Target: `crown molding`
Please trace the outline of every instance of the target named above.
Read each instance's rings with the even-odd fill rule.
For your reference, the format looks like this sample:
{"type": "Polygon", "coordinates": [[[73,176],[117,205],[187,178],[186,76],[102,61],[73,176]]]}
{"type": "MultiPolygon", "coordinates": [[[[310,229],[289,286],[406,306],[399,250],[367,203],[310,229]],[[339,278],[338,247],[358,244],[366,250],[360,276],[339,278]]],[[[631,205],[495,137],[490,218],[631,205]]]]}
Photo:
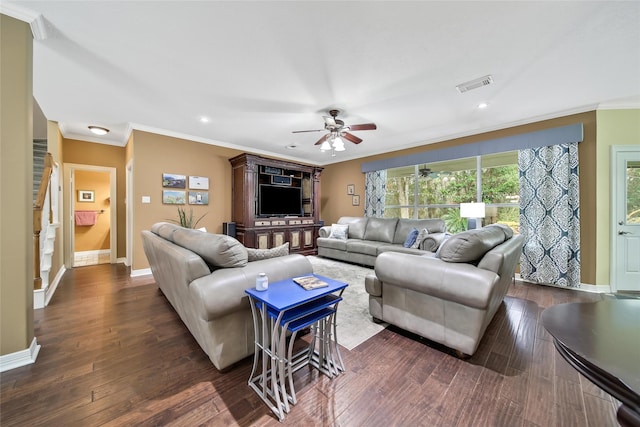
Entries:
{"type": "Polygon", "coordinates": [[[14,3],[2,2],[4,3],[0,3],[0,11],[1,13],[29,24],[30,25],[33,37],[37,40],[45,40],[48,36],[46,25],[46,22],[42,14],[35,12],[30,9],[20,6],[14,3]]]}

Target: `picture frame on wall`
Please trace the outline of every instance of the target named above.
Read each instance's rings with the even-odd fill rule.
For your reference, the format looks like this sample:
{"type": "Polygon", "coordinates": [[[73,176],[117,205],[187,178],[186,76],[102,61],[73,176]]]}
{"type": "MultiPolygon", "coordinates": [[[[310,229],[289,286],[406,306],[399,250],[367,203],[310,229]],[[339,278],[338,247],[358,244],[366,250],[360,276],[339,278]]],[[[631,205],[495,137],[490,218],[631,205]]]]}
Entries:
{"type": "Polygon", "coordinates": [[[176,204],[174,205],[182,204],[182,205],[186,203],[186,192],[179,190],[163,190],[163,195],[162,200],[163,204],[176,204]]]}
{"type": "Polygon", "coordinates": [[[78,202],[95,202],[95,192],[91,190],[78,190],[78,202]]]}
{"type": "Polygon", "coordinates": [[[167,173],[163,173],[162,180],[162,186],[165,188],[177,188],[182,189],[186,188],[186,176],[177,174],[167,173]]]}
{"type": "Polygon", "coordinates": [[[194,205],[208,205],[209,203],[208,196],[208,192],[204,191],[205,192],[195,191],[189,191],[188,202],[189,204],[194,205]]]}
{"type": "Polygon", "coordinates": [[[355,193],[355,186],[354,184],[351,184],[347,185],[347,194],[350,195],[354,195],[355,193]]]}
{"type": "Polygon", "coordinates": [[[189,176],[189,189],[200,190],[209,190],[209,177],[189,176]]]}
{"type": "Polygon", "coordinates": [[[359,206],[360,204],[360,195],[353,195],[352,198],[352,205],[355,206],[359,206]]]}

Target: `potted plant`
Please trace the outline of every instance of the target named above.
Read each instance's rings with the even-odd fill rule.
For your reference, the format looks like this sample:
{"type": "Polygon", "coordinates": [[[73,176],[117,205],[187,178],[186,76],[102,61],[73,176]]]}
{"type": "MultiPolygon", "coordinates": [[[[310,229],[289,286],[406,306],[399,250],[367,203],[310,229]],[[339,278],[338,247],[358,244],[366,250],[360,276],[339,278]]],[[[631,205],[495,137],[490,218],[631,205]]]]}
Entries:
{"type": "Polygon", "coordinates": [[[184,208],[178,207],[178,220],[172,219],[170,221],[177,223],[181,226],[187,228],[196,228],[201,219],[208,213],[206,211],[203,215],[196,219],[193,213],[193,209],[190,209],[188,214],[184,208]]]}

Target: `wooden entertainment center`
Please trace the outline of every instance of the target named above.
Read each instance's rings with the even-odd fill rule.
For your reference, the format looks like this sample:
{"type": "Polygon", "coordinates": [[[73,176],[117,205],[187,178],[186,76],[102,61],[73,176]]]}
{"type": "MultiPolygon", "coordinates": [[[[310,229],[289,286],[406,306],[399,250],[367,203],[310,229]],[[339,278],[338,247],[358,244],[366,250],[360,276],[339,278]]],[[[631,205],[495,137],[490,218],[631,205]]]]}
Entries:
{"type": "Polygon", "coordinates": [[[289,241],[291,253],[317,254],[316,240],[320,226],[320,175],[323,168],[305,165],[248,154],[243,154],[229,159],[232,166],[232,219],[236,227],[236,238],[247,247],[266,249],[276,247],[289,241]]]}

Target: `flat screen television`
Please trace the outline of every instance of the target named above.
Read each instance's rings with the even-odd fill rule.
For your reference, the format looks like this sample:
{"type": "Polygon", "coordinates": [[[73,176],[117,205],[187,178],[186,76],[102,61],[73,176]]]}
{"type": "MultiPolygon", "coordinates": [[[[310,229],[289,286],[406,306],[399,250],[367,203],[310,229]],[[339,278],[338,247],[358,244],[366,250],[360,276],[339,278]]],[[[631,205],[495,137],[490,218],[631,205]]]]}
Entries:
{"type": "Polygon", "coordinates": [[[302,215],[302,197],[301,188],[296,187],[261,184],[258,193],[258,216],[273,216],[302,215]]]}

